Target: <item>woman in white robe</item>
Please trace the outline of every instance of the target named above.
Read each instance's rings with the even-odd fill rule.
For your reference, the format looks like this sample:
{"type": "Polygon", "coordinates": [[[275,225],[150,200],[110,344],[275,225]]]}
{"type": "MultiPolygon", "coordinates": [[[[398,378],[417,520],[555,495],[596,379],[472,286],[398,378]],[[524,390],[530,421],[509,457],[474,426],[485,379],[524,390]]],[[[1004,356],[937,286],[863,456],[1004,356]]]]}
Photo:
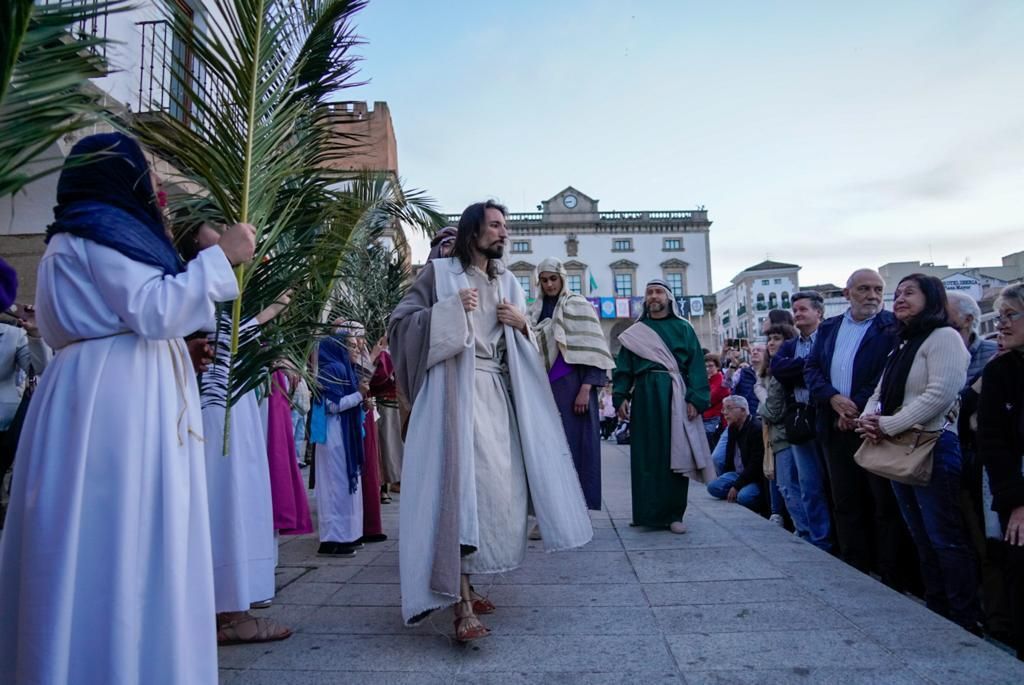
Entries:
{"type": "MultiPolygon", "coordinates": [[[[220,645],[280,640],[291,636],[291,630],[266,617],[256,617],[248,612],[252,604],[265,602],[274,598],[277,543],[273,523],[272,500],[265,428],[255,390],[246,393],[231,408],[227,455],[224,451],[225,413],[230,354],[231,316],[225,308],[218,319],[219,332],[207,325],[209,345],[214,348],[215,360],[199,378],[205,441],[206,465],[218,634],[220,645]]],[[[259,326],[276,316],[288,301],[271,306],[243,325],[240,334],[243,340],[250,340],[258,335],[259,326]]],[[[195,247],[201,250],[217,244],[221,236],[211,227],[203,224],[195,231],[195,247]]]]}
{"type": "Polygon", "coordinates": [[[183,336],[201,327],[214,316],[214,303],[238,296],[231,265],[252,258],[253,228],[232,226],[219,248],[207,249],[183,271],[163,229],[145,159],[135,142],[117,133],[84,138],[71,150],[73,155],[98,149],[108,151],[97,163],[65,169],[58,187],[57,223],[38,271],[37,319],[44,338],[57,352],[39,384],[25,422],[17,457],[7,523],[0,541],[0,683],[212,684],[218,681],[213,620],[213,585],[199,395],[183,336]]]}
{"type": "Polygon", "coordinates": [[[318,350],[318,379],[322,396],[313,410],[326,413],[326,435],[324,441],[316,446],[315,485],[320,542],[318,554],[325,556],[353,556],[363,534],[363,499],[361,485],[361,471],[363,459],[362,420],[361,404],[368,395],[368,383],[360,380],[354,368],[343,335],[323,339],[318,350]]]}

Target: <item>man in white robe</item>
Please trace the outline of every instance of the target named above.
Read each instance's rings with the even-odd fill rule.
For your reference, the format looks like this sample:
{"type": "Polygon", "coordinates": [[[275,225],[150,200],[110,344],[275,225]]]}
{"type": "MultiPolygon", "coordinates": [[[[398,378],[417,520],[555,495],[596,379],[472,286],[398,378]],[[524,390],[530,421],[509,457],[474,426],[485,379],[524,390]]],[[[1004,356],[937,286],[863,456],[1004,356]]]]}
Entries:
{"type": "Polygon", "coordinates": [[[519,284],[500,262],[507,237],[504,208],[492,202],[472,204],[461,218],[451,257],[430,261],[390,319],[389,333],[399,386],[412,406],[406,444],[400,522],[400,563],[403,615],[408,624],[417,622],[436,609],[455,604],[455,633],[461,642],[490,634],[476,615],[495,611],[493,603],[471,590],[469,573],[502,573],[518,567],[526,557],[527,501],[531,500],[550,551],[585,545],[592,537],[592,528],[544,368],[525,316],[525,296],[519,284]]]}

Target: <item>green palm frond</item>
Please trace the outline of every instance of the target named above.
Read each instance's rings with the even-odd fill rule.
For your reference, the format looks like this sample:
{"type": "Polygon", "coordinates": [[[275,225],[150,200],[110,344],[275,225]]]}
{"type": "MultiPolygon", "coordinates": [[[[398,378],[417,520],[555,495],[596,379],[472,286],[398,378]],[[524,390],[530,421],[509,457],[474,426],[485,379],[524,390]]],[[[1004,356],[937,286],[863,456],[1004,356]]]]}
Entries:
{"type": "Polygon", "coordinates": [[[63,136],[96,123],[102,115],[101,92],[83,85],[88,79],[109,74],[109,67],[100,54],[109,41],[100,36],[76,35],[73,26],[129,8],[123,1],[37,4],[29,0],[3,0],[0,12],[0,196],[12,194],[31,182],[59,169],[64,160],[43,158],[47,149],[63,136]]]}

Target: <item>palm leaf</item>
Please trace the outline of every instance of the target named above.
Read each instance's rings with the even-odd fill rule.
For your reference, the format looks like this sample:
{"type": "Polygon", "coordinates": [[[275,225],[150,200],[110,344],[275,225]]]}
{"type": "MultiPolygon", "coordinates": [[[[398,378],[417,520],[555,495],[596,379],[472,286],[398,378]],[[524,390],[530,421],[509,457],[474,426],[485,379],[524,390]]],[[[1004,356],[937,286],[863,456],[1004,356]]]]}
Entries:
{"type": "Polygon", "coordinates": [[[0,16],[0,196],[13,194],[26,185],[59,169],[64,160],[43,158],[46,150],[63,136],[96,123],[102,117],[101,92],[84,84],[88,79],[109,74],[109,67],[100,54],[109,41],[104,37],[74,34],[73,26],[110,13],[123,11],[129,7],[121,0],[67,3],[34,4],[32,0],[3,0],[0,16]]]}

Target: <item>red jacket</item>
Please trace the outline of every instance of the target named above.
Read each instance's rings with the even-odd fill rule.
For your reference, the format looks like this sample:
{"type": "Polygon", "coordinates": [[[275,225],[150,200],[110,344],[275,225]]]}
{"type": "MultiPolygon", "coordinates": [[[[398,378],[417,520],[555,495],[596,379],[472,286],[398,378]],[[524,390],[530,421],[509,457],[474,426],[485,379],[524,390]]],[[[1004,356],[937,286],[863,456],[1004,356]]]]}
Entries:
{"type": "Polygon", "coordinates": [[[709,379],[710,391],[710,408],[703,413],[703,419],[709,419],[720,418],[722,415],[722,403],[725,397],[729,396],[731,392],[729,388],[724,385],[724,376],[720,370],[709,379]]]}

